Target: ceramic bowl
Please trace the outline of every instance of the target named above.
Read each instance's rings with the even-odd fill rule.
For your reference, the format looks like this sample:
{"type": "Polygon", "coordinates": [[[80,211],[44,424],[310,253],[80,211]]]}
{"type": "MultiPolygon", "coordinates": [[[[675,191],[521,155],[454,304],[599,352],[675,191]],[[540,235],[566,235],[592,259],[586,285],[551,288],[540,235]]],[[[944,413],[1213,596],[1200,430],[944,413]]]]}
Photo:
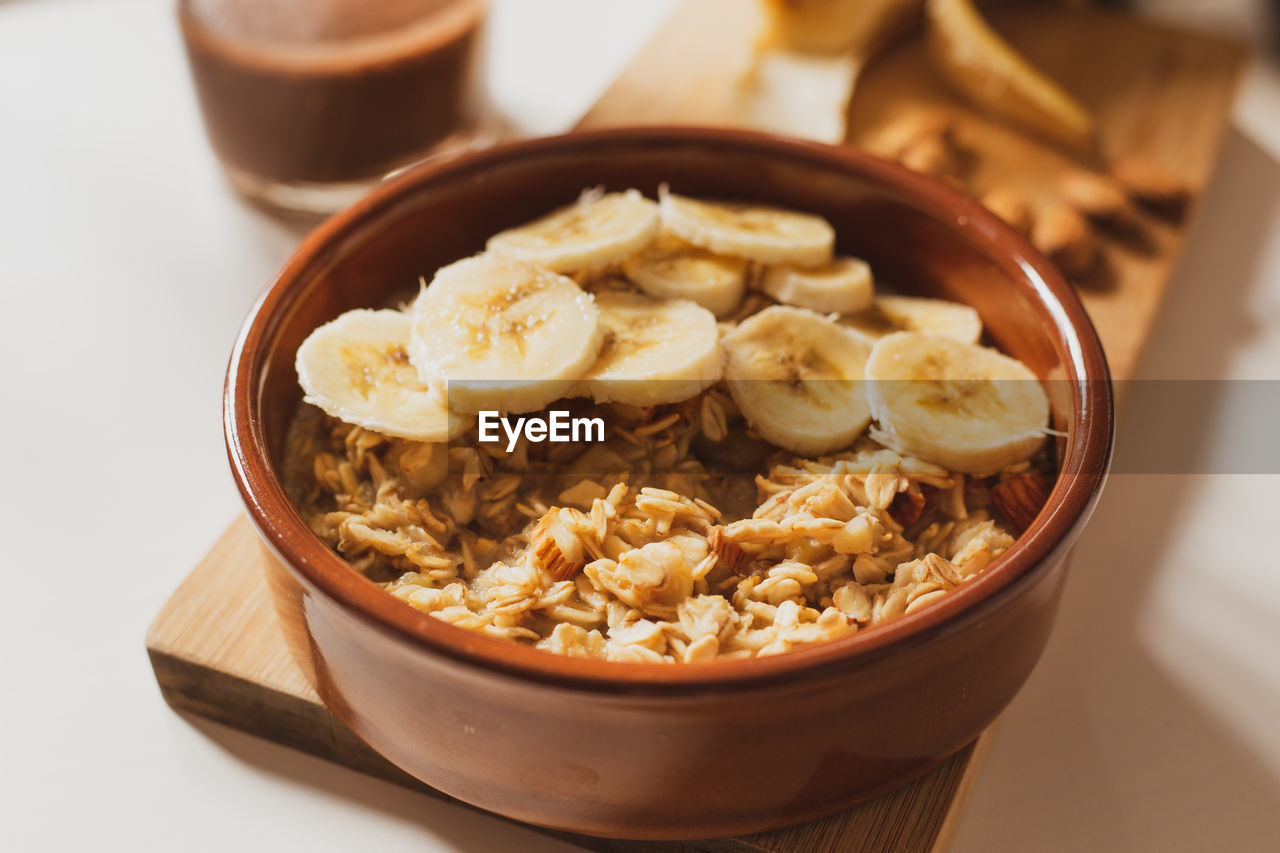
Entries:
{"type": "Polygon", "coordinates": [[[679,839],[760,831],[825,816],[902,784],[965,746],[996,718],[1031,672],[1051,630],[1070,550],[1096,502],[1110,457],[1113,429],[1111,386],[1100,342],[1071,288],[1027,242],[965,195],[864,153],[736,131],[671,128],[598,131],[518,143],[412,169],[317,228],[302,244],[253,309],[231,355],[225,400],[225,428],[231,465],[247,510],[269,553],[271,589],[294,653],[329,709],[371,747],[420,780],[458,799],[524,822],[603,836],[679,839]],[[295,350],[311,330],[348,309],[380,305],[413,292],[419,276],[481,249],[487,236],[573,200],[584,187],[638,188],[652,197],[663,182],[686,195],[765,202],[820,214],[835,224],[840,251],[866,258],[880,279],[906,291],[958,300],[978,308],[992,343],[1026,362],[1050,387],[1062,475],[1038,520],[997,563],[937,604],[872,630],[774,657],[680,665],[622,664],[558,656],[451,626],[397,601],[356,573],[311,532],[285,496],[278,476],[286,428],[301,399],[293,365],[295,350]]]}

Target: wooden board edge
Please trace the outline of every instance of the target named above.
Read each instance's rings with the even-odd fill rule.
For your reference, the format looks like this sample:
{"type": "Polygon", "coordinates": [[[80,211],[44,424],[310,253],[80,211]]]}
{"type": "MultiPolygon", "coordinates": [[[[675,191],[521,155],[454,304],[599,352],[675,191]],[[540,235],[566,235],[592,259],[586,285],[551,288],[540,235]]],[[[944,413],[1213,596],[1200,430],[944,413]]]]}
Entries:
{"type": "MultiPolygon", "coordinates": [[[[700,853],[707,848],[693,846],[699,842],[650,842],[587,836],[529,824],[488,811],[452,797],[412,777],[373,751],[324,707],[308,699],[201,665],[151,645],[148,641],[147,652],[162,698],[176,713],[194,715],[373,777],[597,853],[700,853]]],[[[731,842],[713,849],[752,853],[757,849],[770,853],[766,848],[750,848],[731,842]]]]}
{"type": "Polygon", "coordinates": [[[971,794],[976,785],[1000,722],[998,717],[997,720],[987,727],[972,744],[966,767],[952,795],[952,799],[929,849],[929,853],[948,853],[971,794]]]}
{"type": "Polygon", "coordinates": [[[148,655],[162,696],[174,711],[198,715],[261,738],[299,750],[381,779],[443,797],[374,753],[323,706],[296,695],[195,663],[159,649],[148,647],[148,655]]]}
{"type": "MultiPolygon", "coordinates": [[[[223,559],[223,553],[244,536],[246,527],[256,535],[252,522],[242,510],[227,525],[217,536],[195,565],[181,580],[165,599],[148,626],[145,635],[144,642],[149,654],[158,653],[165,654],[170,652],[168,637],[169,622],[179,609],[179,603],[191,589],[199,588],[201,576],[208,567],[223,559]]],[[[155,670],[155,660],[153,656],[152,661],[155,670]]],[[[159,680],[159,670],[156,674],[159,680]]]]}

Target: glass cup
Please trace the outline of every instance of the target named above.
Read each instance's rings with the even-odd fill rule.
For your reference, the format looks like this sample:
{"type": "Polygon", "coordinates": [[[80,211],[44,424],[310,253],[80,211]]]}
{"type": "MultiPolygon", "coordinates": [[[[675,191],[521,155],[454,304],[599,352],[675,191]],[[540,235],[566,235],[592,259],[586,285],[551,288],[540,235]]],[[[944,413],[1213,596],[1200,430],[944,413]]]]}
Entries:
{"type": "Polygon", "coordinates": [[[290,212],[324,214],[342,208],[387,175],[427,157],[487,142],[481,67],[486,0],[178,0],[178,16],[208,137],[233,186],[246,197],[270,208],[290,212]]]}

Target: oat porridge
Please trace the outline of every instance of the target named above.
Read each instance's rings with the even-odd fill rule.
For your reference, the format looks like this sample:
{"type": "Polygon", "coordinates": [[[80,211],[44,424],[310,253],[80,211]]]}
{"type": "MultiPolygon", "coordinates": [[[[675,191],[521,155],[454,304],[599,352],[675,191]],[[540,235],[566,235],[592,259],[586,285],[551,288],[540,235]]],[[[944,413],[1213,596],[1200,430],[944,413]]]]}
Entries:
{"type": "Polygon", "coordinates": [[[353,310],[316,330],[298,350],[297,369],[306,398],[290,430],[284,482],[313,530],[355,569],[408,605],[452,624],[562,654],[617,661],[691,662],[774,654],[863,630],[930,606],[986,569],[1032,521],[1052,486],[1047,397],[1027,366],[979,343],[984,331],[976,310],[956,303],[879,293],[867,263],[834,254],[834,229],[821,217],[769,207],[700,201],[663,190],[656,202],[636,192],[589,192],[564,209],[492,237],[483,253],[441,268],[410,302],[395,308],[353,310]],[[557,422],[568,438],[553,440],[557,422]]]}

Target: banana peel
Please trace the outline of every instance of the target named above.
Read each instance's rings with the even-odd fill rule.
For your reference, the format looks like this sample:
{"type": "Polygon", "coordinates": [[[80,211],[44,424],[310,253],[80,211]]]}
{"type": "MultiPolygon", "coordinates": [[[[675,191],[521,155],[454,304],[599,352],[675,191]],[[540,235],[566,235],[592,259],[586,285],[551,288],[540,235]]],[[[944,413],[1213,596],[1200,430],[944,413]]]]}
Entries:
{"type": "Polygon", "coordinates": [[[939,76],[961,96],[998,117],[1080,154],[1090,154],[1096,146],[1094,117],[1075,98],[1036,68],[989,26],[971,0],[760,0],[766,22],[738,91],[737,117],[747,126],[833,143],[843,142],[849,103],[860,71],[876,54],[923,17],[929,56],[939,76]]]}
{"type": "Polygon", "coordinates": [[[1059,144],[1077,153],[1091,154],[1096,146],[1095,120],[1089,111],[1064,89],[1036,68],[989,25],[970,0],[925,0],[926,38],[927,51],[938,74],[951,87],[974,104],[1001,118],[1059,144]]]}

